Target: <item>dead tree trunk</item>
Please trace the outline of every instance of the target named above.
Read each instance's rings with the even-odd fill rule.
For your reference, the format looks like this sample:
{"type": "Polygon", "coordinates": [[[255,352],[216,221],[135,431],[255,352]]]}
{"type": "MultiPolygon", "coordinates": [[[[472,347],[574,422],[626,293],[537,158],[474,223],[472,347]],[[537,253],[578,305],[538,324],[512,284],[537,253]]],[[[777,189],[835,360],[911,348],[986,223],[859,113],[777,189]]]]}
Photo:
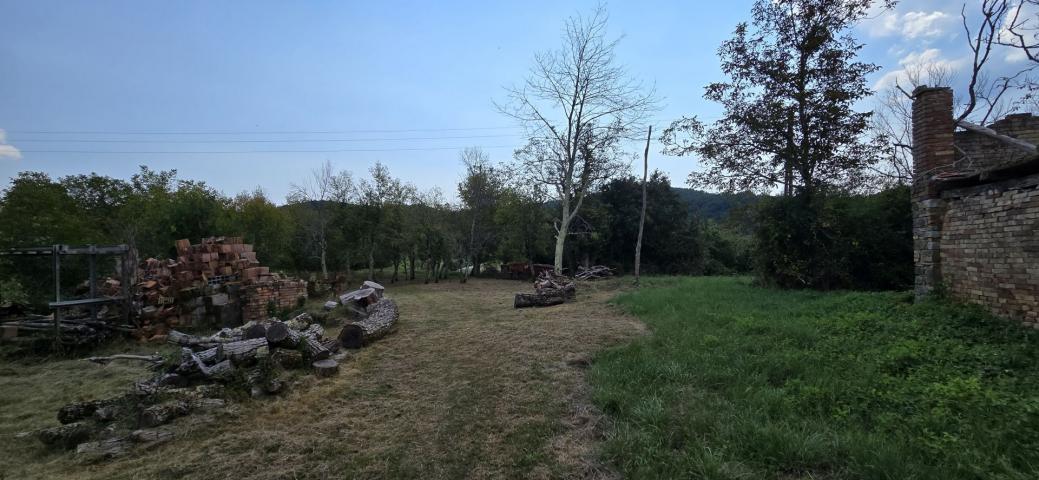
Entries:
{"type": "Polygon", "coordinates": [[[638,287],[640,280],[640,265],[642,244],[647,204],[647,190],[648,168],[648,155],[650,142],[652,131],[652,125],[648,130],[645,150],[644,155],[644,175],[642,185],[642,202],[637,241],[636,245],[635,254],[634,274],[635,278],[634,283],[638,287]]]}
{"type": "Polygon", "coordinates": [[[362,320],[346,324],[340,332],[338,339],[343,348],[359,348],[391,332],[399,318],[399,312],[396,304],[392,299],[384,298],[368,308],[368,317],[362,320]]]}
{"type": "Polygon", "coordinates": [[[547,306],[558,305],[564,303],[565,299],[562,291],[547,293],[516,293],[514,301],[514,308],[523,308],[537,306],[547,306]]]}

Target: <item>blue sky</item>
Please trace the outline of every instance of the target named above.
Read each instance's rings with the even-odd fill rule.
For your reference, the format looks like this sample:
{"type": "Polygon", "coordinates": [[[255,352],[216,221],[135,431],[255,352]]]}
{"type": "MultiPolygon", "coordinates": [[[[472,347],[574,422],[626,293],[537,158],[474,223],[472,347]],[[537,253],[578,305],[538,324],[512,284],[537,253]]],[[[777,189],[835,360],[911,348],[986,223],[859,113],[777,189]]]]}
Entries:
{"type": "MultiPolygon", "coordinates": [[[[522,141],[520,128],[497,112],[492,102],[504,99],[502,87],[522,80],[536,52],[558,46],[564,17],[593,9],[595,2],[526,1],[522,2],[276,2],[42,1],[0,0],[0,130],[0,177],[7,179],[22,170],[42,170],[54,176],[93,172],[127,179],[142,163],[156,169],[176,168],[184,178],[202,179],[228,195],[260,186],[278,203],[283,202],[290,183],[300,181],[326,160],[361,177],[376,160],[386,164],[392,173],[425,189],[438,186],[451,199],[459,174],[458,150],[467,146],[483,146],[495,161],[506,161],[522,141]],[[46,153],[55,150],[104,151],[185,151],[332,150],[336,152],[280,153],[46,153]],[[154,132],[145,134],[56,134],[39,132],[154,132]],[[169,132],[243,132],[234,134],[173,135],[169,132]],[[96,140],[143,141],[147,143],[103,143],[96,140]],[[266,132],[329,132],[298,135],[266,132]],[[70,144],[53,140],[95,140],[70,144]]],[[[653,121],[657,131],[684,114],[716,119],[719,109],[701,98],[704,84],[720,79],[716,49],[738,22],[749,18],[750,0],[720,2],[656,1],[608,3],[610,35],[624,35],[617,54],[633,75],[655,86],[665,105],[653,121]]],[[[893,11],[877,12],[855,32],[866,45],[861,57],[885,67],[870,82],[890,82],[906,64],[937,61],[962,74],[967,55],[957,2],[907,0],[893,11]]],[[[650,166],[666,171],[677,186],[696,165],[695,159],[663,157],[654,144],[650,166]]]]}

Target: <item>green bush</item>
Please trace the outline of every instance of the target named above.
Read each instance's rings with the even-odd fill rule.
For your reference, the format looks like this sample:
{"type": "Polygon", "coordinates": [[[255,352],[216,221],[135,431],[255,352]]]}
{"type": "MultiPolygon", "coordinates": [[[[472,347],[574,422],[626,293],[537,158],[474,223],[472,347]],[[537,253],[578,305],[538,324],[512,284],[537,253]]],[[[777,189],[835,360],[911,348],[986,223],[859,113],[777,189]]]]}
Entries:
{"type": "Polygon", "coordinates": [[[828,289],[848,288],[876,290],[909,288],[913,277],[911,207],[908,188],[899,187],[869,196],[824,193],[809,199],[802,197],[780,197],[763,200],[757,210],[754,255],[757,272],[765,283],[785,288],[805,288],[828,289]]]}

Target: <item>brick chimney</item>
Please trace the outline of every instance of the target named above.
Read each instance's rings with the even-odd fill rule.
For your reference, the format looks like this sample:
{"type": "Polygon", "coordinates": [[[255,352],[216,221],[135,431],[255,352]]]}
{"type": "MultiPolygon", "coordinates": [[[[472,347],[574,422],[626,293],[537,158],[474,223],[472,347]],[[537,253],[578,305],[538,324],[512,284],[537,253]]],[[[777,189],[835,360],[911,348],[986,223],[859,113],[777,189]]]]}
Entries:
{"type": "Polygon", "coordinates": [[[953,91],[947,87],[933,87],[919,86],[913,92],[912,119],[914,179],[914,197],[919,196],[933,199],[938,193],[929,180],[934,174],[951,167],[955,160],[953,110],[953,91]]]}
{"type": "Polygon", "coordinates": [[[915,294],[918,299],[925,297],[941,284],[942,280],[940,243],[942,228],[946,207],[935,182],[931,180],[935,174],[952,167],[955,160],[953,110],[953,93],[951,89],[920,86],[913,91],[912,119],[914,178],[912,189],[915,280],[915,294]]]}

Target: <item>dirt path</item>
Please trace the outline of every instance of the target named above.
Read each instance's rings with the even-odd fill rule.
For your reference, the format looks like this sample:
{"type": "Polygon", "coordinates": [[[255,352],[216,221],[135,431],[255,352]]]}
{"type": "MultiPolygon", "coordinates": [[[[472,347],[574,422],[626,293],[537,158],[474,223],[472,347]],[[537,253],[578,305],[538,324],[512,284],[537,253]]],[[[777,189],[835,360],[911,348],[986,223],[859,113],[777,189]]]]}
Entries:
{"type": "Polygon", "coordinates": [[[597,283],[582,289],[578,302],[545,309],[513,310],[511,293],[528,287],[520,282],[473,280],[467,285],[451,283],[391,287],[389,293],[399,302],[402,314],[398,332],[346,360],[339,376],[322,382],[308,377],[300,387],[278,399],[241,404],[239,413],[214,425],[177,425],[186,434],[154,451],[100,465],[77,466],[62,457],[45,462],[41,475],[92,478],[178,478],[197,475],[206,478],[605,478],[613,474],[596,462],[594,450],[600,428],[596,412],[589,406],[585,370],[591,353],[642,333],[644,326],[605,303],[617,290],[619,283],[597,283]]]}

